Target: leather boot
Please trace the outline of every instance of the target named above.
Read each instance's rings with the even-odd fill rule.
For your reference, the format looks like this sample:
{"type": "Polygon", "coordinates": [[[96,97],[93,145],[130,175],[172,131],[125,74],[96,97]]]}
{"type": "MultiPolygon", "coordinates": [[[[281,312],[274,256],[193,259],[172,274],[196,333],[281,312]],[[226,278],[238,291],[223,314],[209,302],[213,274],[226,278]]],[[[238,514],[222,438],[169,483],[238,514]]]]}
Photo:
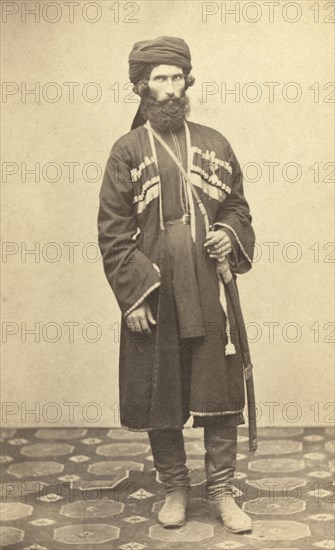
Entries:
{"type": "Polygon", "coordinates": [[[222,428],[222,425],[208,422],[204,428],[204,442],[206,450],[205,457],[205,467],[207,480],[206,493],[207,499],[211,513],[217,518],[221,518],[226,529],[233,533],[242,533],[251,531],[252,527],[252,523],[250,517],[238,507],[233,497],[233,487],[232,482],[236,465],[237,441],[237,427],[222,428]]]}
{"type": "Polygon", "coordinates": [[[183,434],[181,430],[154,430],[148,432],[149,439],[151,446],[155,468],[160,474],[161,481],[163,482],[165,491],[165,502],[158,515],[159,522],[166,528],[180,527],[185,524],[186,509],[190,499],[190,481],[186,464],[186,456],[184,446],[183,434]]]}

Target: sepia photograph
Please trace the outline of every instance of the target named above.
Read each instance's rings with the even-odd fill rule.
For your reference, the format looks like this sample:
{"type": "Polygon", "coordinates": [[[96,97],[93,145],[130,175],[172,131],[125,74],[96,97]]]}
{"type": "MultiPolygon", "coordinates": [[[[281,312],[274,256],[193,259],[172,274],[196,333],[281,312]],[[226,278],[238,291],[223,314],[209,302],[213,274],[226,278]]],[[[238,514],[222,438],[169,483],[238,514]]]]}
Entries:
{"type": "Polygon", "coordinates": [[[335,550],[335,466],[334,285],[335,5],[333,1],[74,0],[1,0],[1,281],[1,509],[0,547],[9,550],[194,550],[194,546],[206,550],[335,550]]]}

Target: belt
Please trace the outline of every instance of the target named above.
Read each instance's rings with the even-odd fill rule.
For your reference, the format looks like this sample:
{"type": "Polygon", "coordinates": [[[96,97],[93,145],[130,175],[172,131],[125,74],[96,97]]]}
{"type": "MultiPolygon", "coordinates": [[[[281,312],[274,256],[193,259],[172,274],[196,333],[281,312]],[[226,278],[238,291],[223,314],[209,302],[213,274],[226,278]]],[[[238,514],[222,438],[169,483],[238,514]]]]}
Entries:
{"type": "Polygon", "coordinates": [[[189,224],[190,222],[190,215],[188,214],[184,214],[182,218],[176,219],[172,219],[165,222],[164,221],[165,225],[171,225],[179,223],[189,224]]]}

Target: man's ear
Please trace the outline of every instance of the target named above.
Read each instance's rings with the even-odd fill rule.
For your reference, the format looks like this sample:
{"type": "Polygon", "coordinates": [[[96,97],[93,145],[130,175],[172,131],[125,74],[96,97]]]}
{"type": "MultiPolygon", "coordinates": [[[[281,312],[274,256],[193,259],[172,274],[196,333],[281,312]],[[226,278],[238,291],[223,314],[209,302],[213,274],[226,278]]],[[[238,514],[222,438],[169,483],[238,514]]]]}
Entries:
{"type": "Polygon", "coordinates": [[[134,93],[142,97],[145,95],[146,95],[148,88],[148,82],[146,81],[139,81],[135,86],[134,84],[133,88],[134,93]]]}
{"type": "Polygon", "coordinates": [[[189,87],[193,86],[195,82],[195,77],[194,79],[193,75],[187,75],[185,79],[185,89],[186,91],[189,87]]]}

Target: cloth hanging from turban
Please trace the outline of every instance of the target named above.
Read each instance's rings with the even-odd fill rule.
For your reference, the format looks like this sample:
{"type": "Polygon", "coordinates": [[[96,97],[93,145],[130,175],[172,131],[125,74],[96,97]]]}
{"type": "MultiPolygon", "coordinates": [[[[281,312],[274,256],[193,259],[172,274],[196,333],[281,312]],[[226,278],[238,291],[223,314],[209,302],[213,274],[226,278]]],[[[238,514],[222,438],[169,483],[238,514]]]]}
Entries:
{"type": "Polygon", "coordinates": [[[184,70],[185,74],[189,74],[192,68],[191,61],[191,56],[189,48],[185,41],[181,38],[168,36],[163,36],[150,40],[146,40],[135,43],[132,50],[129,55],[129,76],[131,83],[136,84],[142,77],[144,71],[148,65],[155,64],[168,64],[180,67],[184,70]]]}

